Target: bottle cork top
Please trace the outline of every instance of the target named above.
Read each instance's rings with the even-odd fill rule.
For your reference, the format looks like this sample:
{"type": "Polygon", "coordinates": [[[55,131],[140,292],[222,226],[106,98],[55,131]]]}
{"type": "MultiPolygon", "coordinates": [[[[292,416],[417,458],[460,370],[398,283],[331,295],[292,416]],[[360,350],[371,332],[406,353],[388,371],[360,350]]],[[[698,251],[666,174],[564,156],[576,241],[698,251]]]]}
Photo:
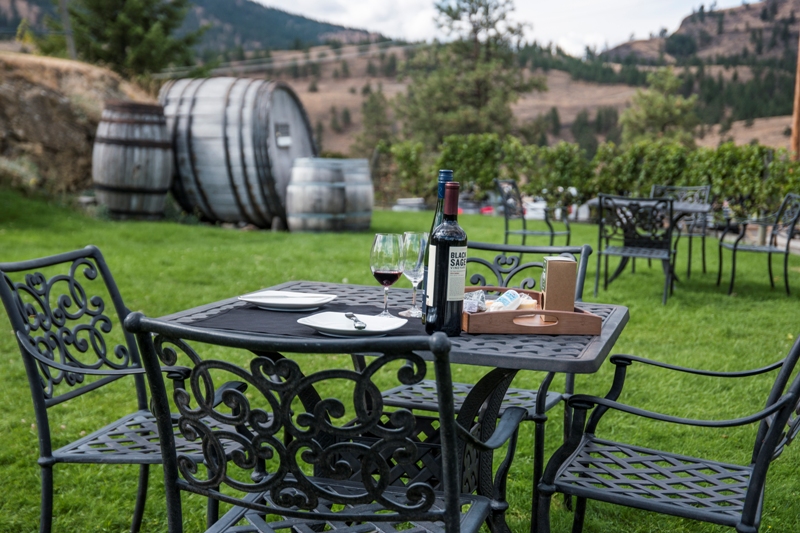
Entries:
{"type": "Polygon", "coordinates": [[[457,182],[452,181],[447,183],[446,184],[444,208],[444,215],[457,215],[458,211],[458,204],[460,184],[457,182]]]}

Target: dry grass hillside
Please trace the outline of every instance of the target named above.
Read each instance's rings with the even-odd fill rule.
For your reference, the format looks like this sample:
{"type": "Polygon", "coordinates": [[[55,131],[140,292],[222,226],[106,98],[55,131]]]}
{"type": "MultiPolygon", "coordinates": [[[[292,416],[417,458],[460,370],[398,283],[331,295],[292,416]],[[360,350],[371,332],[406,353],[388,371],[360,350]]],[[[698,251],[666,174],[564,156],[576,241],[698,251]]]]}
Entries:
{"type": "MultiPolygon", "coordinates": [[[[323,125],[323,150],[349,154],[353,143],[363,124],[361,108],[364,98],[362,90],[367,84],[375,91],[380,85],[389,100],[406,91],[408,81],[398,80],[395,76],[368,75],[368,66],[370,61],[379,72],[393,53],[398,61],[404,59],[404,50],[399,47],[392,47],[382,50],[373,45],[367,53],[355,46],[343,46],[340,59],[326,46],[312,48],[307,55],[298,51],[279,51],[272,54],[273,64],[282,71],[276,77],[289,83],[299,95],[314,126],[320,121],[323,125]],[[320,76],[316,84],[316,91],[310,91],[312,77],[293,78],[290,66],[294,62],[300,65],[307,61],[317,62],[320,66],[320,76]],[[331,107],[335,107],[339,117],[346,107],[351,115],[352,124],[338,133],[331,129],[331,107]],[[347,61],[349,77],[341,77],[342,61],[347,61]],[[335,78],[334,71],[340,74],[335,78]]],[[[562,124],[562,134],[558,138],[550,136],[551,143],[559,139],[571,140],[569,127],[577,114],[585,108],[594,116],[596,109],[602,106],[612,106],[622,110],[627,106],[636,89],[626,85],[602,85],[573,80],[566,72],[552,70],[542,74],[547,78],[548,91],[543,93],[531,93],[523,95],[513,107],[517,120],[523,122],[534,119],[537,115],[547,113],[553,106],[558,109],[562,124]]],[[[235,69],[227,73],[235,74],[235,69]]]]}

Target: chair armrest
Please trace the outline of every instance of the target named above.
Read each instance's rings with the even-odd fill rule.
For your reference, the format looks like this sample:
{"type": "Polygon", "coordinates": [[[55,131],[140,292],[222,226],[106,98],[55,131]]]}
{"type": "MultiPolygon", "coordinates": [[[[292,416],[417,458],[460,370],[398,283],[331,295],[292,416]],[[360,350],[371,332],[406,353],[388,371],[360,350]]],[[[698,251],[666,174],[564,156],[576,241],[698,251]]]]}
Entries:
{"type": "Polygon", "coordinates": [[[576,409],[584,409],[591,408],[591,404],[646,418],[685,425],[720,428],[741,426],[757,422],[779,411],[784,405],[793,400],[792,395],[786,394],[769,407],[751,415],[735,419],[709,420],[692,419],[672,416],[641,409],[604,398],[586,395],[573,395],[567,401],[568,405],[576,409]]]}
{"type": "Polygon", "coordinates": [[[727,377],[734,378],[752,376],[763,374],[782,367],[785,360],[781,360],[761,368],[746,371],[726,372],[711,371],[682,367],[627,354],[614,354],[610,359],[613,364],[618,365],[629,365],[633,362],[637,362],[648,365],[691,374],[715,377],[727,377]]]}
{"type": "Polygon", "coordinates": [[[500,418],[496,428],[492,435],[484,442],[474,436],[465,428],[460,424],[456,424],[457,431],[460,438],[470,444],[474,446],[481,451],[488,451],[498,449],[511,439],[517,432],[519,424],[527,415],[527,410],[517,407],[508,407],[500,418]]]}

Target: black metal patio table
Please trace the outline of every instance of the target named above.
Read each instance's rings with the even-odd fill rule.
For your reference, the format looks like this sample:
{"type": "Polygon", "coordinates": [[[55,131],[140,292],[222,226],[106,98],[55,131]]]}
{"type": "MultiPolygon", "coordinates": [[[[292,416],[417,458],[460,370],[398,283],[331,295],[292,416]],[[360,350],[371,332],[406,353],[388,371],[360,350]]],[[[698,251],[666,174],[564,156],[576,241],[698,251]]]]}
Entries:
{"type": "MultiPolygon", "coordinates": [[[[517,371],[526,370],[548,372],[539,388],[535,422],[534,464],[531,532],[535,531],[538,496],[537,484],[543,472],[544,448],[545,399],[550,385],[556,373],[594,373],[600,368],[630,318],[625,306],[580,302],[576,306],[603,317],[601,335],[547,335],[465,334],[451,339],[452,346],[450,354],[451,363],[482,367],[490,370],[478,384],[501,388],[501,398],[517,371]],[[500,382],[492,372],[495,368],[508,370],[500,382]]],[[[234,297],[165,316],[159,319],[203,328],[231,330],[255,334],[317,338],[321,335],[309,327],[297,324],[299,318],[323,311],[350,311],[360,314],[376,314],[383,306],[383,287],[301,281],[292,281],[267,288],[274,290],[337,295],[337,299],[318,310],[310,312],[293,312],[267,311],[234,297]]],[[[395,312],[408,308],[411,301],[411,289],[394,289],[389,292],[389,306],[395,312]]],[[[412,318],[405,326],[392,332],[389,336],[425,335],[422,323],[412,318]]],[[[426,353],[419,353],[423,358],[432,360],[426,353]]]]}

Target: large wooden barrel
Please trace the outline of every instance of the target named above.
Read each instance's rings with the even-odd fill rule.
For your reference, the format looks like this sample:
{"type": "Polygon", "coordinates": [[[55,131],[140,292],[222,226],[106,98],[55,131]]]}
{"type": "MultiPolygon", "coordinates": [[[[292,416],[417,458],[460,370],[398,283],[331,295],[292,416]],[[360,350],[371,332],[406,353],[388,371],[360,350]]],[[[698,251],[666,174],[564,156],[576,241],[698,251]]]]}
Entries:
{"type": "Polygon", "coordinates": [[[163,86],[160,95],[174,147],[176,174],[172,192],[185,211],[197,213],[207,220],[229,222],[248,222],[264,229],[278,222],[285,227],[286,217],[284,202],[294,159],[317,155],[310,123],[299,99],[289,86],[283,83],[255,79],[219,78],[174,80],[163,86]]]}
{"type": "Polygon", "coordinates": [[[300,158],[295,161],[287,191],[286,207],[288,226],[291,231],[362,231],[370,228],[374,199],[374,191],[367,159],[346,159],[300,158]]]}
{"type": "Polygon", "coordinates": [[[113,218],[159,219],[163,217],[166,197],[172,177],[172,145],[166,127],[162,106],[123,101],[108,101],[99,123],[93,149],[92,174],[96,197],[99,204],[106,207],[113,218]]]}
{"type": "Polygon", "coordinates": [[[362,231],[370,229],[371,219],[374,203],[374,190],[369,165],[367,159],[345,159],[341,161],[344,176],[346,201],[344,227],[348,231],[362,231]]]}
{"type": "Polygon", "coordinates": [[[287,220],[290,231],[340,231],[344,228],[346,203],[345,180],[341,160],[318,158],[301,158],[295,160],[291,175],[291,180],[287,188],[286,203],[287,220]]]}

